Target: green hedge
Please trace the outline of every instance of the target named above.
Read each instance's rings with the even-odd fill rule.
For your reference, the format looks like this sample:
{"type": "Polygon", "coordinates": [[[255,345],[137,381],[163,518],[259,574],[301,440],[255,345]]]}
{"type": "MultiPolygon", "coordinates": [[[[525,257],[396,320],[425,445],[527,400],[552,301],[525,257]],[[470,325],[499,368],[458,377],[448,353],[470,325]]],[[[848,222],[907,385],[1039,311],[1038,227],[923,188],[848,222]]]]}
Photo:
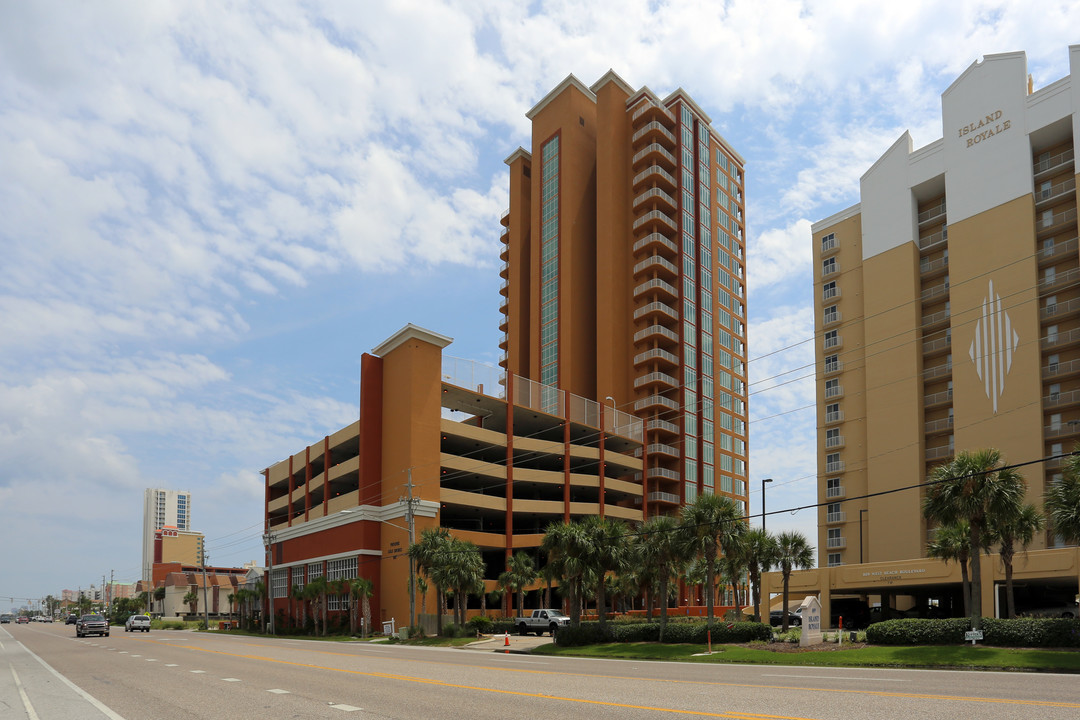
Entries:
{"type": "MultiPolygon", "coordinates": [[[[664,633],[664,643],[706,644],[710,628],[712,642],[720,644],[771,640],[772,631],[769,625],[763,623],[743,622],[729,623],[715,622],[710,625],[704,622],[689,623],[685,622],[673,623],[669,622],[664,633]]],[[[601,634],[599,622],[585,622],[578,626],[560,629],[556,635],[556,644],[563,646],[573,646],[613,642],[659,642],[660,622],[628,622],[608,623],[605,632],[601,634]]]]}
{"type": "MultiPolygon", "coordinates": [[[[1080,647],[1080,619],[1048,618],[1044,619],[1032,618],[1005,619],[983,618],[982,627],[984,639],[979,643],[992,646],[1037,647],[1080,647]]],[[[872,624],[866,631],[867,643],[882,645],[952,645],[965,643],[964,634],[971,629],[970,619],[966,618],[947,619],[895,619],[872,624]]]]}

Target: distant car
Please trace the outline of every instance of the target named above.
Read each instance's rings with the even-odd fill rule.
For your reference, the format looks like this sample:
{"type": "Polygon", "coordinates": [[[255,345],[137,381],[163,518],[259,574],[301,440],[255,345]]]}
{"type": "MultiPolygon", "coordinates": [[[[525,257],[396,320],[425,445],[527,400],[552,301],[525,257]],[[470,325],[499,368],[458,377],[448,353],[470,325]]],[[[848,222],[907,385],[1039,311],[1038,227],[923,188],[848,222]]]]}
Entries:
{"type": "Polygon", "coordinates": [[[78,620],[78,615],[74,614],[69,614],[66,619],[65,622],[66,625],[76,624],[78,620]]]}
{"type": "MultiPolygon", "coordinates": [[[[788,616],[788,622],[789,626],[801,626],[802,621],[801,616],[802,607],[793,611],[789,611],[788,616]]],[[[771,625],[779,627],[783,625],[783,610],[775,610],[770,612],[769,620],[771,625]]]]}
{"type": "Polygon", "coordinates": [[[140,631],[149,632],[151,622],[149,616],[145,615],[132,615],[125,621],[125,632],[140,631]]]}
{"type": "Polygon", "coordinates": [[[23,615],[17,616],[16,623],[19,624],[28,624],[30,621],[30,617],[23,615]]]}
{"type": "Polygon", "coordinates": [[[101,614],[87,614],[80,617],[76,623],[76,631],[77,637],[84,637],[88,635],[98,635],[108,637],[110,633],[110,628],[107,620],[101,614]]]}
{"type": "Polygon", "coordinates": [[[0,624],[5,624],[13,622],[15,618],[13,614],[8,613],[0,614],[0,624]]]}

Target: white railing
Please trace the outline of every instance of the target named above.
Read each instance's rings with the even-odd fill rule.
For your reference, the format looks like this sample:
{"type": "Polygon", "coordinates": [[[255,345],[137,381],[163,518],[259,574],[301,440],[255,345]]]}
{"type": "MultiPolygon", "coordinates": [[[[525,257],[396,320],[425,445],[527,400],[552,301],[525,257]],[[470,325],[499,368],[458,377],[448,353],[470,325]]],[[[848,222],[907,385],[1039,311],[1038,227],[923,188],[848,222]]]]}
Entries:
{"type": "Polygon", "coordinates": [[[673,186],[677,186],[677,180],[659,165],[653,164],[637,174],[634,178],[632,184],[635,186],[640,182],[652,175],[656,175],[668,181],[673,186]]]}
{"type": "Polygon", "coordinates": [[[634,342],[638,342],[656,334],[677,343],[679,339],[677,333],[661,325],[653,324],[635,333],[634,338],[634,342]]]}
{"type": "Polygon", "coordinates": [[[824,363],[823,372],[825,374],[832,374],[838,372],[842,370],[844,365],[843,361],[837,360],[838,361],[824,363]]]}
{"type": "Polygon", "coordinates": [[[842,486],[834,486],[832,487],[828,487],[826,491],[826,496],[828,499],[845,497],[845,488],[842,486]]]}
{"type": "Polygon", "coordinates": [[[1074,150],[1070,149],[1058,154],[1044,159],[1033,164],[1033,174],[1039,174],[1074,161],[1074,150]]]}
{"type": "Polygon", "coordinates": [[[920,225],[934,221],[946,214],[946,204],[943,200],[939,205],[927,209],[918,214],[918,223],[920,225]]]}
{"type": "MultiPolygon", "coordinates": [[[[654,120],[644,125],[636,131],[632,137],[632,143],[636,143],[640,139],[650,132],[657,131],[674,144],[677,142],[675,136],[664,125],[659,122],[654,120]]],[[[647,107],[638,110],[634,115],[632,119],[636,119],[640,114],[648,109],[647,107]]]]}
{"type": "Polygon", "coordinates": [[[829,386],[825,388],[825,398],[831,398],[838,397],[843,395],[843,386],[838,384],[837,385],[829,386]]]}
{"type": "Polygon", "coordinates": [[[634,288],[633,295],[636,297],[644,293],[657,289],[663,290],[673,297],[678,297],[678,293],[674,286],[659,278],[654,278],[640,284],[634,288]]]}
{"type": "Polygon", "coordinates": [[[832,287],[830,288],[823,288],[823,300],[828,300],[841,296],[841,289],[838,287],[832,287]]]}
{"type": "Polygon", "coordinates": [[[661,395],[654,394],[642,399],[635,401],[634,406],[635,413],[647,408],[659,405],[668,409],[677,411],[680,408],[677,402],[661,395]]]}
{"type": "Polygon", "coordinates": [[[678,253],[678,248],[676,244],[661,233],[654,232],[637,240],[633,247],[633,251],[637,252],[652,243],[657,243],[662,245],[673,253],[678,253]]]}
{"type": "Polygon", "coordinates": [[[826,462],[826,473],[832,473],[841,472],[845,470],[845,462],[841,460],[840,461],[826,462]]]}
{"type": "Polygon", "coordinates": [[[677,320],[679,319],[677,311],[673,308],[665,303],[658,301],[653,301],[635,310],[633,316],[635,320],[639,319],[649,314],[656,312],[662,313],[667,315],[673,319],[677,320]]]}
{"type": "Polygon", "coordinates": [[[825,446],[828,449],[843,447],[845,443],[844,435],[835,435],[826,437],[825,446]]]}
{"type": "Polygon", "coordinates": [[[843,421],[844,417],[844,412],[841,410],[836,410],[838,411],[827,412],[825,418],[825,423],[831,423],[843,421]]]}
{"type": "Polygon", "coordinates": [[[658,266],[676,275],[678,274],[678,268],[671,262],[659,255],[653,255],[646,258],[634,266],[633,271],[635,275],[650,267],[658,266]]]}
{"type": "Polygon", "coordinates": [[[636,164],[641,159],[652,153],[656,153],[668,160],[672,165],[676,165],[676,159],[668,150],[658,143],[654,142],[646,146],[632,157],[632,164],[636,164]]]}
{"type": "Polygon", "coordinates": [[[675,504],[679,504],[680,500],[678,495],[670,493],[658,491],[653,491],[648,494],[648,502],[665,502],[675,504]]]}
{"type": "Polygon", "coordinates": [[[680,430],[677,424],[661,419],[650,419],[646,421],[646,429],[649,431],[662,430],[674,434],[679,434],[680,430]]]}
{"type": "Polygon", "coordinates": [[[828,537],[827,540],[827,549],[838,549],[846,547],[846,538],[842,537],[828,537]]]}
{"type": "Polygon", "coordinates": [[[642,352],[635,356],[633,361],[635,365],[655,359],[661,359],[673,364],[679,364],[679,360],[677,356],[670,352],[661,348],[655,348],[642,352]]]}
{"type": "Polygon", "coordinates": [[[842,346],[842,337],[838,336],[829,336],[824,338],[824,349],[828,350],[829,349],[838,348],[842,346]]]}
{"type": "Polygon", "coordinates": [[[839,512],[833,512],[827,513],[826,519],[827,523],[831,523],[842,522],[846,521],[846,512],[841,511],[839,512]]]}
{"type": "Polygon", "coordinates": [[[636,219],[633,224],[633,229],[636,230],[646,224],[655,220],[659,220],[667,225],[673,230],[677,229],[675,222],[667,213],[659,210],[653,210],[636,219]]]}
{"type": "Polygon", "coordinates": [[[663,200],[672,207],[678,207],[673,197],[662,189],[654,187],[643,192],[636,196],[633,202],[633,206],[635,207],[654,198],[658,198],[663,200]]]}

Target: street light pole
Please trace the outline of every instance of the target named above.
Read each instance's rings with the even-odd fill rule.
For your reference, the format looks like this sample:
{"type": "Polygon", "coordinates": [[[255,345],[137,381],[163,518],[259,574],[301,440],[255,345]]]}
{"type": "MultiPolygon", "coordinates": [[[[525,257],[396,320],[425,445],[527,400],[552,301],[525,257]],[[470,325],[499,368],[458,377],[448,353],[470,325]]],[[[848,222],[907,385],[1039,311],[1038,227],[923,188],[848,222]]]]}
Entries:
{"type": "Polygon", "coordinates": [[[273,544],[276,539],[274,535],[269,532],[263,535],[264,543],[267,549],[267,555],[268,569],[266,581],[264,585],[267,593],[268,606],[269,634],[275,635],[274,609],[273,602],[274,598],[273,593],[273,544]]]}
{"type": "MultiPolygon", "coordinates": [[[[410,549],[415,543],[414,501],[413,494],[413,486],[410,467],[407,471],[407,501],[406,518],[408,526],[409,544],[410,549]]],[[[409,567],[410,631],[416,627],[416,604],[415,591],[416,587],[415,564],[412,557],[407,557],[409,567]]]]}
{"type": "Polygon", "coordinates": [[[762,486],[762,530],[765,530],[766,521],[765,498],[765,487],[766,483],[774,482],[772,478],[765,478],[761,480],[762,486]]]}

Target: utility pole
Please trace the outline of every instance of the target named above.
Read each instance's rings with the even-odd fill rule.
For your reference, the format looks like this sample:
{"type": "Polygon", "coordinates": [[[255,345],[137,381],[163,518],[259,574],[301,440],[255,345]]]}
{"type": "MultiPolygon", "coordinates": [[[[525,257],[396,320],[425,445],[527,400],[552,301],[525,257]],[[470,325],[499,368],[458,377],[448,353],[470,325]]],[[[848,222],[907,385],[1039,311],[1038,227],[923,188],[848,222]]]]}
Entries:
{"type": "Polygon", "coordinates": [[[105,585],[105,576],[103,573],[102,579],[101,600],[103,604],[104,610],[103,614],[108,618],[108,602],[107,589],[105,585]]]}
{"type": "Polygon", "coordinates": [[[205,629],[209,631],[208,607],[207,592],[207,578],[206,567],[208,556],[204,550],[202,559],[202,563],[204,606],[204,611],[205,629]]]}
{"type": "Polygon", "coordinates": [[[267,557],[268,569],[265,585],[268,601],[267,605],[268,609],[269,631],[271,635],[275,634],[274,610],[273,605],[273,544],[276,539],[274,535],[269,532],[263,535],[264,543],[267,549],[267,557]]]}
{"type": "MultiPolygon", "coordinates": [[[[410,466],[407,470],[407,494],[406,519],[408,524],[409,548],[413,546],[415,542],[414,502],[416,502],[413,496],[413,486],[410,466]]],[[[409,569],[410,630],[416,627],[415,581],[415,565],[412,558],[408,556],[409,569]]]]}
{"type": "Polygon", "coordinates": [[[115,571],[110,569],[110,579],[108,587],[109,588],[110,608],[111,604],[112,595],[114,587],[114,581],[115,571]]]}

